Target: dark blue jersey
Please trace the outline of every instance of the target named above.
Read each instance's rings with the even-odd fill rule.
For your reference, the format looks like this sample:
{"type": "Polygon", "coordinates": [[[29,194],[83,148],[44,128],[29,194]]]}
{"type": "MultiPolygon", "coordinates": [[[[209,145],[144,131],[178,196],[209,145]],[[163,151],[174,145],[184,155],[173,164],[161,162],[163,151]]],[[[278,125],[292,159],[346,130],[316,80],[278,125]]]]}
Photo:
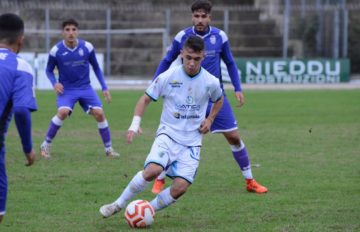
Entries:
{"type": "Polygon", "coordinates": [[[90,63],[103,90],[107,90],[107,86],[105,82],[103,74],[100,68],[96,58],[94,48],[92,44],[86,41],[78,39],[78,42],[76,47],[72,49],[66,46],[64,40],[59,42],[50,50],[49,57],[46,69],[47,76],[53,85],[55,85],[57,81],[55,77],[54,70],[56,66],[58,70],[59,82],[63,85],[65,89],[84,89],[90,86],[90,63]]]}
{"type": "Polygon", "coordinates": [[[160,74],[169,68],[172,62],[177,58],[180,53],[184,43],[190,35],[196,35],[200,37],[204,40],[205,46],[205,58],[202,62],[202,66],[209,72],[220,80],[221,86],[223,86],[222,81],[221,70],[221,66],[220,64],[222,59],[226,65],[235,91],[241,91],[240,81],[238,72],[236,64],[234,60],[230,49],[230,45],[226,33],[218,28],[209,26],[208,31],[202,35],[196,32],[194,27],[190,27],[183,30],[178,33],[175,37],[170,47],[167,52],[166,56],[163,58],[158,67],[155,74],[154,79],[160,74]]]}
{"type": "MultiPolygon", "coordinates": [[[[33,71],[31,66],[24,60],[8,49],[0,48],[0,155],[4,150],[4,142],[6,133],[12,114],[14,108],[22,109],[26,108],[29,111],[33,111],[37,109],[34,93],[33,84],[33,71]]],[[[31,144],[31,134],[27,133],[26,138],[22,138],[27,144],[31,144]]],[[[18,128],[20,131],[24,129],[27,130],[32,126],[31,125],[21,125],[23,128],[18,128]]],[[[26,114],[25,117],[29,117],[26,111],[22,110],[18,110],[19,114],[26,114]]]]}

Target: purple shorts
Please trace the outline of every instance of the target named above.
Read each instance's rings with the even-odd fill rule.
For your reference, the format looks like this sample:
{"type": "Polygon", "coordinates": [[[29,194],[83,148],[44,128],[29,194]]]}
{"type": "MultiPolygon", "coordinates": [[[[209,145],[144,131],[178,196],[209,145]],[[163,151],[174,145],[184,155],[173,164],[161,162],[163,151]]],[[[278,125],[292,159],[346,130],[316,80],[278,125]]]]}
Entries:
{"type": "MultiPolygon", "coordinates": [[[[215,119],[211,127],[211,132],[214,133],[219,133],[233,131],[238,129],[237,126],[237,121],[234,114],[232,110],[229,102],[226,96],[224,96],[224,100],[223,105],[221,109],[215,119]]],[[[209,114],[212,104],[213,103],[209,102],[206,117],[209,114]]]]}
{"type": "Polygon", "coordinates": [[[91,87],[90,87],[86,89],[74,90],[64,90],[64,94],[58,95],[57,100],[57,105],[58,109],[63,108],[67,108],[72,111],[73,111],[74,105],[78,102],[84,111],[87,113],[93,108],[102,108],[102,104],[97,94],[93,88],[91,87]]]}

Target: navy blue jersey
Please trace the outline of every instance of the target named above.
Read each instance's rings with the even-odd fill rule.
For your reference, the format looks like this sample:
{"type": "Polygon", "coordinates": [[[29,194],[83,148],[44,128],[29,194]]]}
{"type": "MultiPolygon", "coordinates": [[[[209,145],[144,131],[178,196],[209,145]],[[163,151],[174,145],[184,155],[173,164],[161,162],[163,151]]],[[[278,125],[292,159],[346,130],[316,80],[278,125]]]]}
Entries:
{"type": "Polygon", "coordinates": [[[103,90],[107,90],[108,89],[102,72],[97,61],[93,45],[89,42],[79,39],[76,47],[72,49],[66,46],[64,40],[59,42],[50,50],[49,57],[46,69],[47,76],[53,85],[55,85],[57,81],[55,77],[54,70],[56,65],[58,70],[59,80],[58,80],[64,87],[64,89],[85,89],[90,87],[90,63],[103,90]]]}
{"type": "Polygon", "coordinates": [[[202,66],[210,73],[219,79],[222,87],[221,65],[220,67],[221,59],[222,59],[226,65],[235,91],[241,91],[240,81],[238,73],[236,64],[234,60],[230,49],[230,45],[226,33],[218,28],[209,26],[208,32],[202,35],[196,32],[194,27],[190,27],[183,30],[178,33],[175,37],[166,55],[161,62],[155,73],[154,79],[160,74],[169,68],[172,62],[177,58],[180,53],[184,43],[190,35],[195,35],[200,37],[204,40],[205,46],[205,58],[202,62],[202,66]]]}
{"type": "Polygon", "coordinates": [[[37,108],[34,94],[33,81],[33,71],[31,66],[24,60],[11,51],[4,48],[0,48],[0,155],[4,150],[4,144],[5,136],[12,114],[13,108],[18,107],[24,107],[34,112],[37,108]]]}

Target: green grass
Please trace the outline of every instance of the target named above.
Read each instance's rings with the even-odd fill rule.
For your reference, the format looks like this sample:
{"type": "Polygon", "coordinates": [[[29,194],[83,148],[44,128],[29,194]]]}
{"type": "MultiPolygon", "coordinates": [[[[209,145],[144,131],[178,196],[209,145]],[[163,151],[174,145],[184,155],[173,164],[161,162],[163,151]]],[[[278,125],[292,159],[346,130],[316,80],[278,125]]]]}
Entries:
{"type": "MultiPolygon", "coordinates": [[[[306,90],[302,91],[246,91],[246,106],[235,110],[239,124],[240,132],[249,152],[251,162],[261,166],[253,169],[254,177],[270,189],[266,195],[258,195],[246,192],[243,179],[224,138],[218,134],[205,136],[200,167],[195,183],[177,203],[166,209],[157,213],[154,224],[149,231],[360,231],[360,90],[306,90]]],[[[116,199],[132,177],[142,166],[154,138],[154,134],[159,122],[161,103],[151,104],[142,122],[144,134],[136,139],[132,145],[127,145],[125,135],[132,118],[133,108],[142,91],[112,91],[113,103],[104,106],[112,132],[114,147],[122,153],[120,159],[109,159],[104,156],[104,152],[94,119],[85,115],[78,105],[70,119],[66,120],[53,144],[53,158],[49,160],[38,159],[36,164],[29,168],[24,166],[25,162],[14,123],[10,127],[7,139],[7,165],[9,180],[9,192],[6,217],[0,227],[0,231],[127,231],[128,227],[123,218],[123,213],[108,219],[102,219],[98,212],[100,206],[116,199]]],[[[37,92],[39,111],[33,114],[34,145],[37,150],[44,136],[50,120],[56,112],[54,92],[37,92]]],[[[154,197],[148,188],[135,198],[150,200],[154,197]]],[[[233,94],[229,92],[229,98],[235,106],[233,94]]]]}

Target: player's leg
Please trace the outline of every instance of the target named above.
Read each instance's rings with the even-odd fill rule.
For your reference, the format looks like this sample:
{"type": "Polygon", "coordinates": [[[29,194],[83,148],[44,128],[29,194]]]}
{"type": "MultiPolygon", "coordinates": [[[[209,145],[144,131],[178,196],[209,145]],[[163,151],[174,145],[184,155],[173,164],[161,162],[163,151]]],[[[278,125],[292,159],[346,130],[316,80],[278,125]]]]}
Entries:
{"type": "Polygon", "coordinates": [[[99,211],[105,218],[109,217],[118,212],[123,208],[125,208],[128,201],[132,199],[135,195],[144,190],[150,182],[155,179],[158,174],[163,170],[163,167],[157,164],[151,163],[142,171],[139,171],[132,179],[122,193],[115,202],[102,206],[99,211]]]}
{"type": "Polygon", "coordinates": [[[111,157],[117,157],[121,155],[115,151],[112,146],[112,141],[110,129],[109,125],[104,113],[101,102],[95,91],[91,88],[84,90],[82,90],[82,95],[79,101],[79,103],[85,112],[93,116],[97,122],[98,131],[103,143],[105,151],[106,156],[111,157]]]}
{"type": "Polygon", "coordinates": [[[138,172],[129,184],[125,189],[121,195],[116,201],[117,205],[123,208],[130,199],[138,193],[142,191],[149,183],[151,181],[155,179],[163,169],[164,168],[160,165],[153,163],[149,163],[143,171],[138,172]]]}
{"type": "Polygon", "coordinates": [[[239,166],[246,181],[246,185],[247,191],[251,192],[260,193],[265,193],[269,190],[268,189],[255,181],[253,177],[249,158],[245,145],[241,139],[239,134],[237,130],[236,131],[226,132],[223,133],[229,144],[233,154],[234,159],[235,159],[239,166]]]}
{"type": "MultiPolygon", "coordinates": [[[[239,134],[237,127],[237,122],[234,114],[232,110],[229,101],[225,96],[224,101],[222,108],[215,119],[212,125],[211,129],[212,133],[222,133],[225,137],[229,144],[234,158],[239,166],[244,177],[246,181],[247,190],[253,192],[259,193],[263,193],[267,192],[267,188],[257,183],[252,176],[252,172],[249,157],[245,145],[242,141],[239,134]]],[[[210,103],[208,107],[211,107],[210,103]]]]}
{"type": "Polygon", "coordinates": [[[46,158],[50,158],[51,156],[50,152],[51,146],[51,144],[61,126],[62,126],[63,122],[66,118],[71,112],[70,108],[66,106],[67,107],[60,107],[58,110],[57,114],[51,119],[45,138],[40,147],[40,153],[42,157],[46,158]]]}
{"type": "Polygon", "coordinates": [[[111,216],[115,214],[125,207],[128,201],[132,198],[138,193],[142,191],[150,183],[148,182],[153,180],[162,172],[169,161],[167,149],[166,149],[169,138],[165,136],[160,136],[155,139],[150,152],[145,162],[144,169],[143,171],[139,171],[133,178],[122,193],[113,203],[107,204],[102,206],[99,211],[101,215],[106,218],[111,216]],[[162,153],[164,154],[161,158],[158,154],[162,153]]]}
{"type": "Polygon", "coordinates": [[[176,160],[177,163],[173,162],[169,165],[166,174],[171,178],[173,178],[173,182],[171,186],[160,192],[150,203],[153,207],[155,211],[157,211],[167,207],[172,204],[178,199],[186,192],[188,188],[193,182],[195,178],[200,159],[200,155],[201,147],[185,147],[176,143],[172,147],[172,151],[170,156],[172,160],[176,160]]]}
{"type": "Polygon", "coordinates": [[[115,151],[112,146],[112,142],[110,130],[108,122],[106,119],[103,111],[102,108],[97,108],[95,107],[90,110],[90,114],[94,116],[94,117],[97,122],[98,131],[103,143],[105,151],[106,156],[111,157],[118,157],[121,155],[115,151]]]}
{"type": "Polygon", "coordinates": [[[163,209],[176,202],[177,198],[178,199],[186,192],[188,188],[191,184],[185,180],[181,178],[175,178],[173,181],[172,185],[159,193],[150,203],[153,207],[155,211],[157,211],[163,209]]]}
{"type": "Polygon", "coordinates": [[[43,142],[40,147],[40,153],[42,157],[46,158],[50,158],[50,152],[51,144],[56,135],[58,131],[61,127],[63,122],[72,112],[73,108],[75,104],[78,100],[78,96],[79,94],[75,91],[71,91],[67,90],[62,94],[57,96],[57,104],[58,110],[56,115],[52,118],[43,142]]]}
{"type": "Polygon", "coordinates": [[[0,150],[0,224],[5,214],[6,208],[7,190],[8,185],[6,172],[5,157],[5,148],[1,149],[0,150]]]}

